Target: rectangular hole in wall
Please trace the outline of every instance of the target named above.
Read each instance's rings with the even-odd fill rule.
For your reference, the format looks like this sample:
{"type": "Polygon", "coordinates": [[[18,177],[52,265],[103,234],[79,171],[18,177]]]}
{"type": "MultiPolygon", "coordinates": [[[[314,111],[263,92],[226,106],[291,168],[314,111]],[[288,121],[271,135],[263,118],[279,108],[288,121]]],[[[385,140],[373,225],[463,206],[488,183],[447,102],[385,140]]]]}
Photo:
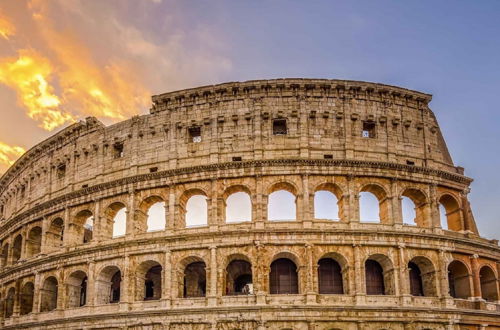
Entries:
{"type": "Polygon", "coordinates": [[[190,140],[195,143],[198,143],[202,141],[201,136],[201,127],[199,126],[189,127],[188,129],[190,140]]]}
{"type": "Polygon", "coordinates": [[[237,162],[242,161],[242,157],[238,156],[234,156],[236,157],[232,157],[232,161],[237,162]]]}
{"type": "Polygon", "coordinates": [[[88,188],[88,184],[84,184],[83,186],[82,184],[82,188],[88,188]]]}
{"type": "Polygon", "coordinates": [[[324,159],[333,159],[333,155],[329,154],[325,154],[324,157],[324,159]]]}
{"type": "Polygon", "coordinates": [[[407,165],[414,166],[415,164],[415,162],[413,161],[407,160],[406,163],[407,165]]]}
{"type": "Polygon", "coordinates": [[[287,133],[287,126],[286,119],[274,119],[273,122],[273,135],[286,135],[287,133]]]}
{"type": "Polygon", "coordinates": [[[113,158],[118,159],[118,158],[122,158],[124,155],[124,147],[123,143],[115,143],[113,146],[113,158]]]}
{"type": "Polygon", "coordinates": [[[158,171],[158,167],[153,167],[148,170],[150,171],[148,172],[153,173],[158,171]]]}
{"type": "Polygon", "coordinates": [[[364,123],[363,121],[362,137],[367,138],[374,138],[375,136],[375,122],[371,121],[365,121],[364,123]]]}
{"type": "Polygon", "coordinates": [[[64,164],[62,164],[57,167],[57,178],[60,179],[64,177],[66,172],[66,165],[64,164]]]}

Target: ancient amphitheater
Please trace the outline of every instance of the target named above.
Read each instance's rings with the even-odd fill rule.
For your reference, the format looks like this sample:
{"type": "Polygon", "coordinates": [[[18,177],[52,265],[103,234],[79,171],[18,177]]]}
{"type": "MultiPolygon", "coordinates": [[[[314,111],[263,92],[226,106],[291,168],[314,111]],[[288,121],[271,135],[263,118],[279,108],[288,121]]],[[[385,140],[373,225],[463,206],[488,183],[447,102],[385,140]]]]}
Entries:
{"type": "Polygon", "coordinates": [[[249,329],[295,330],[500,329],[499,277],[500,271],[500,249],[497,241],[480,238],[467,197],[471,180],[453,163],[435,117],[429,107],[430,95],[397,87],[357,81],[301,79],[282,79],[219,84],[153,96],[151,112],[107,127],[93,117],[74,124],[32,148],[3,175],[0,182],[1,241],[0,276],[1,323],[4,329],[249,329]],[[375,220],[364,218],[363,204],[371,198],[377,199],[378,215],[375,220]],[[413,203],[415,217],[406,222],[402,206],[404,201],[413,203]]]}

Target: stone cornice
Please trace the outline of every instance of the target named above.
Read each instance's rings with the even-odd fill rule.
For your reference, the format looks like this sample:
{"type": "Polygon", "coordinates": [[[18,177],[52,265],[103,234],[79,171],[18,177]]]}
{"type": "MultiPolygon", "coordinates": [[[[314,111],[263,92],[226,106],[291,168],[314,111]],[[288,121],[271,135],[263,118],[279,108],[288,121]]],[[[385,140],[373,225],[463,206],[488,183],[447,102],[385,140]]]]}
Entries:
{"type": "MultiPolygon", "coordinates": [[[[461,175],[434,169],[395,163],[353,160],[335,160],[313,159],[275,159],[273,160],[260,160],[237,162],[218,163],[198,166],[174,169],[132,176],[96,185],[69,193],[40,204],[6,221],[0,228],[4,231],[21,222],[25,218],[38,213],[53,206],[66,203],[74,199],[113,188],[157,179],[173,177],[180,175],[231,169],[272,166],[325,166],[334,167],[383,169],[422,174],[435,177],[454,182],[461,185],[469,185],[473,179],[461,175]]],[[[366,176],[363,173],[359,176],[366,176]]]]}
{"type": "Polygon", "coordinates": [[[431,101],[432,95],[395,86],[369,82],[347,80],[325,79],[285,78],[281,79],[261,80],[254,80],[242,82],[231,82],[214,85],[205,86],[170,92],[152,96],[153,106],[149,112],[156,113],[167,109],[156,106],[163,104],[193,105],[197,103],[197,99],[206,99],[212,96],[223,97],[227,99],[235,99],[252,97],[261,94],[265,95],[273,91],[277,91],[280,93],[291,92],[295,95],[313,96],[316,97],[322,93],[330,91],[342,91],[341,93],[350,93],[354,96],[367,92],[373,95],[384,95],[390,98],[398,97],[407,100],[412,100],[420,102],[426,106],[431,101]]]}

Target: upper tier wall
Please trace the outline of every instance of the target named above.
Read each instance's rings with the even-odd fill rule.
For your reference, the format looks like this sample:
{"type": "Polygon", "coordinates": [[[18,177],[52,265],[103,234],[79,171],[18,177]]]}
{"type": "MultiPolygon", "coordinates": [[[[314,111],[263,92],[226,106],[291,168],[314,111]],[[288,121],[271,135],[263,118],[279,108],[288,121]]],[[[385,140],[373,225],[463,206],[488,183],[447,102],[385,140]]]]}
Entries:
{"type": "Polygon", "coordinates": [[[428,107],[430,95],[391,86],[362,82],[330,80],[280,79],[216,85],[153,96],[153,106],[149,115],[138,116],[108,127],[93,118],[74,124],[34,147],[18,160],[0,180],[0,213],[3,218],[8,218],[38,204],[72,191],[117,179],[143,173],[232,161],[292,158],[313,159],[341,159],[395,163],[436,169],[462,175],[462,170],[454,166],[434,115],[428,107]],[[273,135],[273,123],[275,119],[286,119],[286,135],[273,135]],[[200,131],[200,142],[193,142],[193,137],[200,131]],[[370,137],[363,137],[363,130],[368,128],[370,137]]]}

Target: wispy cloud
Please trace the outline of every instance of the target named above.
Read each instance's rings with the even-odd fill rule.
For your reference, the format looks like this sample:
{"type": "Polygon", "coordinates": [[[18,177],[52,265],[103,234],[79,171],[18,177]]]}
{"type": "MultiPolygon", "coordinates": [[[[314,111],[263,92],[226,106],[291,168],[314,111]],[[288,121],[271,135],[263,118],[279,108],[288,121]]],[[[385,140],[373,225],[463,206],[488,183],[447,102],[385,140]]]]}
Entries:
{"type": "Polygon", "coordinates": [[[16,146],[11,146],[2,142],[0,142],[0,173],[3,173],[8,167],[14,163],[16,159],[22,155],[25,151],[23,148],[16,146]]]}

